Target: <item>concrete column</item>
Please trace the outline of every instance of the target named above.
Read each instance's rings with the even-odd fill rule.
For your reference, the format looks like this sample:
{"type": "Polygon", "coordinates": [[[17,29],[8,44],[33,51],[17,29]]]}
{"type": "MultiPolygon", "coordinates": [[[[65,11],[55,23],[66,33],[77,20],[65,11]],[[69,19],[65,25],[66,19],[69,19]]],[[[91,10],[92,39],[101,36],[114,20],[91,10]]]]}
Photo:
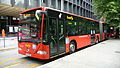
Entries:
{"type": "Polygon", "coordinates": [[[67,12],[69,12],[69,2],[67,2],[67,12]]]}
{"type": "Polygon", "coordinates": [[[61,0],[61,11],[64,11],[64,0],[61,0]]]}
{"type": "Polygon", "coordinates": [[[14,6],[15,4],[15,0],[10,0],[11,4],[11,6],[14,6]]]}
{"type": "Polygon", "coordinates": [[[24,0],[24,7],[27,9],[29,6],[29,0],[24,0]]]}
{"type": "Polygon", "coordinates": [[[7,16],[6,23],[6,28],[5,33],[6,31],[6,37],[8,34],[9,29],[8,31],[9,28],[9,23],[8,18],[7,16]]]}
{"type": "Polygon", "coordinates": [[[13,18],[12,16],[8,16],[8,25],[10,25],[11,26],[13,18]]]}
{"type": "Polygon", "coordinates": [[[40,4],[39,2],[41,8],[42,4],[42,0],[39,0],[40,4]]]}
{"type": "Polygon", "coordinates": [[[46,7],[49,7],[49,0],[46,0],[46,7]]]}
{"type": "Polygon", "coordinates": [[[73,2],[72,5],[72,14],[74,12],[73,9],[73,2]]]}
{"type": "Polygon", "coordinates": [[[77,6],[75,6],[75,14],[77,14],[77,6]]]}
{"type": "MultiPolygon", "coordinates": [[[[40,0],[36,0],[37,4],[36,2],[38,8],[39,7],[42,5],[40,5],[41,1],[40,0]]],[[[28,3],[29,3],[29,2],[28,1],[28,3]]]]}
{"type": "Polygon", "coordinates": [[[58,0],[56,0],[56,7],[58,10],[58,0]]]}
{"type": "Polygon", "coordinates": [[[51,7],[51,0],[48,0],[48,7],[51,7]]]}

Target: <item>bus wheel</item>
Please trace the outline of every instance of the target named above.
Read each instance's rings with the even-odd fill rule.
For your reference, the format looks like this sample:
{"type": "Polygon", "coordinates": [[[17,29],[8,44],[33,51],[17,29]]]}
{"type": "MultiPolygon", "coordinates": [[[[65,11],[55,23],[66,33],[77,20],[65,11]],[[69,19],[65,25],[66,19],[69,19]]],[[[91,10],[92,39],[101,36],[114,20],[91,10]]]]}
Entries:
{"type": "Polygon", "coordinates": [[[71,42],[69,46],[70,48],[69,47],[70,53],[71,53],[75,52],[76,49],[75,42],[71,42]]]}

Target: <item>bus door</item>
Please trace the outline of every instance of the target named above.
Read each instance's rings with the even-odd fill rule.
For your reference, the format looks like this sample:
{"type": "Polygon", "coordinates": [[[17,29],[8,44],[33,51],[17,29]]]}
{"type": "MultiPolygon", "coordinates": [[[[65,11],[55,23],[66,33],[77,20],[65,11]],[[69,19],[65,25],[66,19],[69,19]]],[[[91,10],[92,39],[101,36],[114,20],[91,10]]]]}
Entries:
{"type": "Polygon", "coordinates": [[[64,27],[65,29],[64,25],[64,21],[59,19],[58,22],[58,33],[57,31],[58,35],[58,46],[59,54],[65,52],[65,31],[64,27]]]}
{"type": "Polygon", "coordinates": [[[54,56],[58,54],[58,44],[57,46],[58,43],[57,38],[58,40],[57,35],[57,22],[56,18],[49,18],[49,30],[48,28],[49,32],[49,36],[50,50],[50,56],[54,56]]]}
{"type": "Polygon", "coordinates": [[[55,18],[49,18],[49,35],[50,33],[49,38],[50,42],[49,40],[50,44],[50,56],[54,56],[59,54],[65,52],[65,38],[64,31],[65,33],[64,28],[64,21],[62,20],[58,20],[55,18]]]}
{"type": "Polygon", "coordinates": [[[94,44],[95,42],[95,36],[96,30],[94,29],[96,29],[95,25],[96,27],[95,22],[90,22],[91,26],[91,44],[94,44]]]}
{"type": "Polygon", "coordinates": [[[94,44],[95,42],[95,30],[91,30],[91,44],[94,44]]]}

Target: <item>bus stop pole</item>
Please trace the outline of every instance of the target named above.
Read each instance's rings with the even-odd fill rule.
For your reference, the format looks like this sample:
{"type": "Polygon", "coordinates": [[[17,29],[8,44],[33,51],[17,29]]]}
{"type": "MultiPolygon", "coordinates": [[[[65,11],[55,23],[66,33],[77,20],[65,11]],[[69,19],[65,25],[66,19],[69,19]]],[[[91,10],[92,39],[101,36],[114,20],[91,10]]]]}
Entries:
{"type": "Polygon", "coordinates": [[[4,38],[4,49],[5,47],[5,36],[4,38]]]}

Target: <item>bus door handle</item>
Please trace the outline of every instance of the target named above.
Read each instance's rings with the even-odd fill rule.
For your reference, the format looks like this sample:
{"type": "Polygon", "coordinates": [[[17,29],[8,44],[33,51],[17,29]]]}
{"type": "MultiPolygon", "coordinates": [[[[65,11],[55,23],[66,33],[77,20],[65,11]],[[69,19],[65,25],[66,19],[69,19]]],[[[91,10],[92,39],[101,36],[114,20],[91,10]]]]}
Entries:
{"type": "Polygon", "coordinates": [[[65,36],[63,35],[58,39],[60,40],[65,36]]]}
{"type": "Polygon", "coordinates": [[[53,35],[52,37],[51,35],[51,38],[54,42],[56,45],[56,42],[53,35]]]}

